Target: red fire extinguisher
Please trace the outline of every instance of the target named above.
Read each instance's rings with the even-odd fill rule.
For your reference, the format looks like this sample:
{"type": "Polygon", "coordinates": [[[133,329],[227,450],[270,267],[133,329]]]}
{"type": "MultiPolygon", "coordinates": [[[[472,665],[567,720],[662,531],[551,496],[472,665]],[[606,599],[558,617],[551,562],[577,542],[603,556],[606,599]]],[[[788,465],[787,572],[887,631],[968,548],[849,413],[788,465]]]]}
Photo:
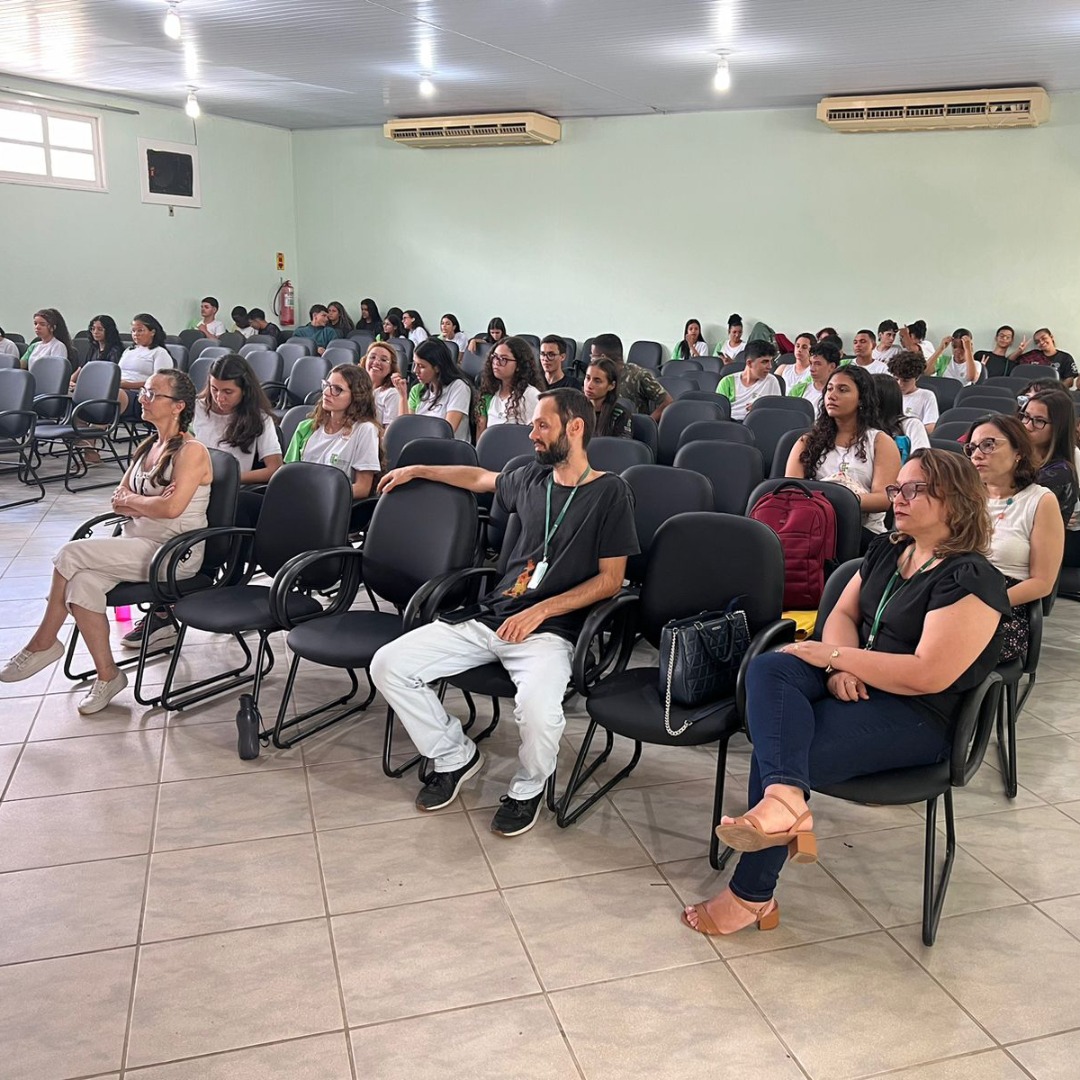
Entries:
{"type": "Polygon", "coordinates": [[[285,280],[279,287],[274,299],[273,310],[280,320],[281,325],[292,327],[295,323],[295,291],[291,281],[285,280]]]}

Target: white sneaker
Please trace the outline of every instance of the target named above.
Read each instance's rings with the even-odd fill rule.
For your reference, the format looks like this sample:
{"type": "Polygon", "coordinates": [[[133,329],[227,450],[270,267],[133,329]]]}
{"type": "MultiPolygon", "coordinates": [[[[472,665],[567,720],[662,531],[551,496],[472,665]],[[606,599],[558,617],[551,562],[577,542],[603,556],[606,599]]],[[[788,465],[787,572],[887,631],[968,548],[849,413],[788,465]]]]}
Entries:
{"type": "Polygon", "coordinates": [[[115,678],[108,681],[96,680],[88,694],[79,703],[77,707],[80,714],[87,715],[96,713],[107,707],[113,698],[127,687],[128,681],[126,674],[120,670],[115,678]]]}
{"type": "Polygon", "coordinates": [[[41,651],[20,650],[0,671],[0,682],[10,683],[25,680],[40,672],[64,655],[64,646],[58,642],[47,650],[41,651]]]}

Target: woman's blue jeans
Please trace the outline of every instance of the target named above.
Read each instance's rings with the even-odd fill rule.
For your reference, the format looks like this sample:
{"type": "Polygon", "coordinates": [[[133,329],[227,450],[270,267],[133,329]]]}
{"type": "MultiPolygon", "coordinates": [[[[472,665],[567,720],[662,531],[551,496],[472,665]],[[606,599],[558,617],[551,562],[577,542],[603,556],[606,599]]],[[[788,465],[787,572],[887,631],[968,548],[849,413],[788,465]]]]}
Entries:
{"type": "MultiPolygon", "coordinates": [[[[932,764],[944,760],[951,751],[947,728],[914,708],[913,699],[868,688],[869,699],[856,702],[840,702],[827,691],[825,672],[790,654],[774,652],[762,655],[752,662],[747,673],[747,726],[754,746],[748,788],[748,806],[755,807],[770,784],[783,784],[801,788],[808,798],[812,788],[890,769],[932,764]]],[[[787,847],[780,846],[742,855],[731,880],[731,890],[746,901],[758,903],[770,899],[787,856],[787,847]]]]}

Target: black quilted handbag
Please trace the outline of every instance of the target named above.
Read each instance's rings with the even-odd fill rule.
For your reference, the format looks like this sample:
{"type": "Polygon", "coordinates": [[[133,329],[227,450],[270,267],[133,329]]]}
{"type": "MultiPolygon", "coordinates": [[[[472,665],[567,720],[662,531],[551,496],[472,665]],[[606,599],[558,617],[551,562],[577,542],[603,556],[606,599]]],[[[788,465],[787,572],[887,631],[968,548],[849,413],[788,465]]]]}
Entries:
{"type": "Polygon", "coordinates": [[[665,728],[669,736],[677,737],[690,727],[694,720],[689,719],[677,730],[672,729],[670,721],[672,701],[684,707],[694,707],[733,695],[741,662],[750,645],[750,635],[745,610],[732,610],[740,596],[723,612],[702,612],[691,618],[670,621],[662,629],[660,644],[660,693],[665,703],[665,728]]]}

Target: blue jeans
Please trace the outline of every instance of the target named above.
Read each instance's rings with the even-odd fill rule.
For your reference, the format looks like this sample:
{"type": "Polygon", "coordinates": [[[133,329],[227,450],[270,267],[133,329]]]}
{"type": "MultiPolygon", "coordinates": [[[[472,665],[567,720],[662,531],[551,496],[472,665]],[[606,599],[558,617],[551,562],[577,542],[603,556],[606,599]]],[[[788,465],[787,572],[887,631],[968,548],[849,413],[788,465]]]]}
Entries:
{"type": "MultiPolygon", "coordinates": [[[[789,654],[775,652],[762,655],[752,662],[747,673],[747,726],[754,746],[748,788],[748,806],[753,807],[763,798],[765,787],[776,783],[800,787],[809,799],[811,789],[890,769],[932,764],[946,759],[951,746],[948,730],[913,707],[912,699],[868,687],[868,701],[840,702],[827,691],[825,672],[789,654]]],[[[733,893],[750,902],[759,903],[770,899],[787,856],[787,847],[780,846],[753,853],[743,853],[730,882],[733,893]]]]}

